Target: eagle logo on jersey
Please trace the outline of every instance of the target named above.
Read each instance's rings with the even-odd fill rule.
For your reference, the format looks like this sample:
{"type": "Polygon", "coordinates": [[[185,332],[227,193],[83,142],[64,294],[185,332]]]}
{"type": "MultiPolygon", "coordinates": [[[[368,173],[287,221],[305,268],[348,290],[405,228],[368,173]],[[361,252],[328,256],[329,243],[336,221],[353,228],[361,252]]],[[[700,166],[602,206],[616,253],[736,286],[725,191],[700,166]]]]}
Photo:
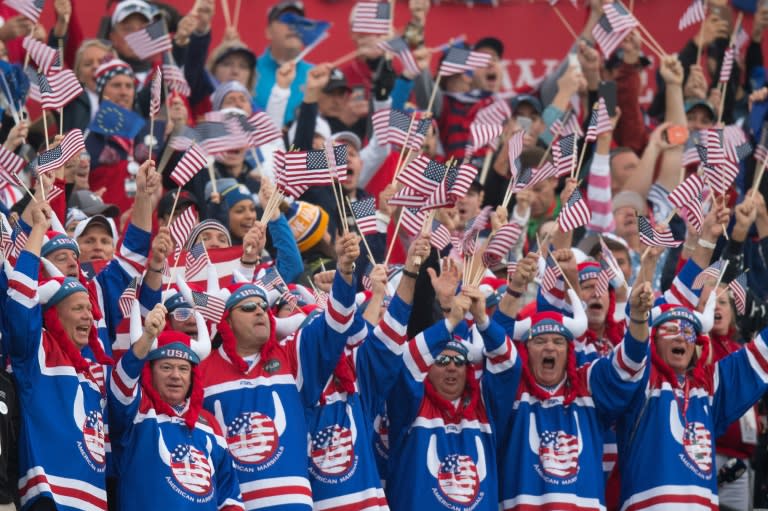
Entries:
{"type": "Polygon", "coordinates": [[[170,453],[163,439],[162,431],[159,431],[158,447],[161,459],[171,470],[174,478],[183,488],[191,493],[199,496],[209,494],[212,490],[212,479],[213,471],[209,460],[209,456],[212,447],[210,437],[207,438],[206,453],[192,445],[178,444],[170,453]]]}
{"type": "Polygon", "coordinates": [[[105,461],[105,431],[103,418],[101,412],[97,410],[92,410],[86,413],[82,388],[78,387],[76,394],[73,410],[74,419],[83,436],[83,444],[89,458],[95,463],[99,465],[104,465],[105,461]]]}
{"type": "Polygon", "coordinates": [[[277,392],[272,392],[274,407],[274,418],[257,411],[239,413],[228,425],[224,420],[220,401],[214,402],[215,416],[226,432],[226,438],[229,450],[235,460],[243,464],[260,464],[269,460],[276,452],[280,442],[280,437],[286,429],[286,421],[283,407],[277,392]]]}
{"type": "Polygon", "coordinates": [[[317,432],[311,441],[310,456],[315,467],[324,474],[337,476],[346,472],[351,468],[354,457],[354,447],[357,437],[357,430],[351,408],[347,404],[347,413],[350,422],[349,428],[336,424],[330,425],[317,432]]]}
{"type": "Polygon", "coordinates": [[[673,438],[682,446],[687,457],[702,473],[707,474],[711,473],[713,463],[712,456],[712,447],[711,434],[708,428],[702,422],[693,422],[689,423],[684,427],[680,420],[679,410],[676,399],[672,399],[670,406],[670,427],[673,438]]]}
{"type": "Polygon", "coordinates": [[[479,493],[480,487],[486,476],[486,468],[484,450],[481,440],[476,437],[475,441],[477,452],[477,463],[468,455],[454,453],[446,456],[441,460],[437,452],[435,435],[431,435],[427,453],[427,464],[430,474],[437,480],[440,491],[451,502],[466,506],[470,505],[483,494],[479,493]]]}
{"type": "Polygon", "coordinates": [[[531,450],[540,457],[541,468],[546,475],[563,479],[572,477],[579,471],[579,457],[583,448],[578,419],[578,415],[574,414],[576,425],[576,434],[572,435],[562,431],[545,431],[540,434],[538,433],[535,414],[531,411],[529,427],[529,442],[531,450]]]}

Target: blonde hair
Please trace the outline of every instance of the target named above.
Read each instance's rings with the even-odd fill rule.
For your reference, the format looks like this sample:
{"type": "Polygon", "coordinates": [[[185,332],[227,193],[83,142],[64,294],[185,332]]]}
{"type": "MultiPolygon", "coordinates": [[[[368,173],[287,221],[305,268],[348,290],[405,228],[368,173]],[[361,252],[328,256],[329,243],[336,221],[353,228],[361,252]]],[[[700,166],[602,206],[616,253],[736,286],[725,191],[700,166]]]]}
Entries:
{"type": "Polygon", "coordinates": [[[84,40],[79,47],[75,55],[74,68],[75,73],[79,81],[83,82],[79,73],[79,69],[82,62],[85,51],[93,46],[101,49],[108,53],[112,52],[113,49],[111,45],[103,40],[94,38],[84,40]]]}

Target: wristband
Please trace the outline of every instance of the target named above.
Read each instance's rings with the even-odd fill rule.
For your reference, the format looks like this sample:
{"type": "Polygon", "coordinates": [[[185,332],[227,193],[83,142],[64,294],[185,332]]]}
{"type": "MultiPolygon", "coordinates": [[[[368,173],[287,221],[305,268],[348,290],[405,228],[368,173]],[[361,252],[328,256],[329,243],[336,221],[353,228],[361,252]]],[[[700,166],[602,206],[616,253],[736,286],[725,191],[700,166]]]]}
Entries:
{"type": "Polygon", "coordinates": [[[636,319],[631,316],[631,314],[630,313],[629,318],[632,323],[641,324],[647,324],[648,319],[649,317],[649,313],[646,313],[645,318],[641,320],[636,319]]]}
{"type": "Polygon", "coordinates": [[[707,249],[715,249],[717,244],[700,238],[697,243],[700,246],[707,249]]]}
{"type": "Polygon", "coordinates": [[[415,280],[417,279],[419,274],[418,273],[409,271],[405,269],[402,269],[402,274],[407,277],[409,277],[415,280]]]}
{"type": "Polygon", "coordinates": [[[245,266],[255,266],[259,264],[261,262],[258,259],[252,262],[248,262],[244,261],[241,257],[240,262],[241,264],[245,266]]]}
{"type": "Polygon", "coordinates": [[[147,271],[161,274],[163,273],[163,269],[156,269],[149,267],[147,267],[147,271]]]}
{"type": "Polygon", "coordinates": [[[515,298],[519,298],[521,297],[523,293],[514,290],[510,287],[507,287],[506,292],[509,295],[515,298]]]}

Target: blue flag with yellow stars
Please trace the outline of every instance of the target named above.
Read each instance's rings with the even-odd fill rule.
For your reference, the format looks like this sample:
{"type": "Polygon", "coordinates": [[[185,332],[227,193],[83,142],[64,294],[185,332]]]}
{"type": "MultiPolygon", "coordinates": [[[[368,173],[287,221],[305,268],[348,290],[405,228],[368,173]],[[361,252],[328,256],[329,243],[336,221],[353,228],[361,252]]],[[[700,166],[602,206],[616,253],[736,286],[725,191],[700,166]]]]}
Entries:
{"type": "Polygon", "coordinates": [[[314,20],[300,16],[291,12],[282,14],[279,18],[279,21],[288,25],[301,39],[305,47],[309,46],[320,38],[324,36],[331,24],[325,21],[314,20]]]}
{"type": "Polygon", "coordinates": [[[137,113],[125,109],[107,100],[103,100],[95,117],[88,127],[91,132],[107,136],[118,136],[130,139],[134,139],[147,122],[137,113]]]}

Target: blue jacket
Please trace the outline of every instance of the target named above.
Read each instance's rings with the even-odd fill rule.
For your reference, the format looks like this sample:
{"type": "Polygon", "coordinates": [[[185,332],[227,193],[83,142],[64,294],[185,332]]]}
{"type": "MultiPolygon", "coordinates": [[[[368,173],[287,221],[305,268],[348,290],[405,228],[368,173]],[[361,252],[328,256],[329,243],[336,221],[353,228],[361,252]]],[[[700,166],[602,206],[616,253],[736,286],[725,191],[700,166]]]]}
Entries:
{"type": "MultiPolygon", "coordinates": [[[[278,63],[272,56],[270,48],[268,46],[259,58],[258,57],[256,66],[258,79],[256,86],[254,97],[254,105],[261,110],[266,110],[267,105],[272,89],[276,82],[276,74],[279,67],[278,63]]],[[[303,100],[304,90],[308,71],[314,66],[302,60],[296,64],[296,74],[290,88],[291,92],[285,112],[284,120],[284,124],[289,124],[294,120],[296,110],[303,100]]]]}

